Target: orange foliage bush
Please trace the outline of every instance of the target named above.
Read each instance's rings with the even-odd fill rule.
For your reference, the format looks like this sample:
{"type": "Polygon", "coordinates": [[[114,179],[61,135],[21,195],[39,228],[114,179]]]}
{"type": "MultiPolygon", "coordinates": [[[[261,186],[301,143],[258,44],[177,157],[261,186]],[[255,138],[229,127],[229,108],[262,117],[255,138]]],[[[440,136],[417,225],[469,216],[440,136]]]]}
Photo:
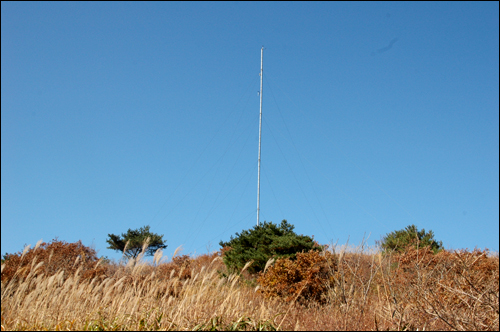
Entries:
{"type": "Polygon", "coordinates": [[[266,297],[282,297],[289,301],[297,299],[299,303],[303,303],[308,300],[316,301],[320,302],[325,301],[323,295],[332,279],[329,278],[331,269],[334,269],[335,261],[334,256],[329,252],[310,251],[306,253],[297,253],[296,260],[287,259],[278,259],[273,266],[269,267],[266,272],[260,272],[257,280],[261,287],[260,290],[266,297]]]}
{"type": "Polygon", "coordinates": [[[20,252],[13,254],[7,254],[4,256],[5,260],[1,275],[2,284],[5,284],[14,278],[25,278],[31,271],[35,275],[45,274],[46,276],[50,276],[54,275],[62,270],[64,271],[64,277],[74,275],[79,268],[81,279],[88,279],[104,275],[106,270],[105,267],[98,265],[99,260],[95,250],[82,244],[81,241],[69,243],[55,239],[48,243],[42,242],[38,248],[29,249],[24,255],[20,252]]]}

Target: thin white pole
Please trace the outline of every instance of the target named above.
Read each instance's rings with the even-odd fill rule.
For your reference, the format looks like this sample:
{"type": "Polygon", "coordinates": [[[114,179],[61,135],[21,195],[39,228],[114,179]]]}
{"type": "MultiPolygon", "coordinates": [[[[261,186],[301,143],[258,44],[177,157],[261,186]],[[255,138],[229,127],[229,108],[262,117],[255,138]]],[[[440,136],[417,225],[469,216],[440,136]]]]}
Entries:
{"type": "Polygon", "coordinates": [[[257,199],[257,226],[259,226],[260,204],[260,180],[261,158],[261,144],[262,122],[262,100],[263,94],[262,96],[263,90],[263,51],[264,47],[262,47],[261,50],[261,60],[260,83],[260,109],[259,132],[259,140],[258,163],[258,176],[257,199]]]}

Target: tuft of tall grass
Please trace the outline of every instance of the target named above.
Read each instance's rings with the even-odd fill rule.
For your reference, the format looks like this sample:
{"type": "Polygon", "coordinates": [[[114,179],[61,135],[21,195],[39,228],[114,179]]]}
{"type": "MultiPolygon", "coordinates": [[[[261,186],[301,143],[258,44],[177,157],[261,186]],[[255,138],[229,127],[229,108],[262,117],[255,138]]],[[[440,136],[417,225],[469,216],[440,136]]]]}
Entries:
{"type": "MultiPolygon", "coordinates": [[[[233,274],[224,279],[220,279],[218,271],[225,269],[218,254],[200,256],[195,259],[185,256],[179,256],[167,263],[158,263],[158,258],[152,264],[142,259],[122,263],[108,264],[104,275],[88,277],[82,275],[83,262],[77,261],[72,263],[78,267],[73,274],[67,275],[63,266],[53,274],[38,273],[44,262],[37,262],[36,255],[32,260],[29,271],[21,267],[9,281],[2,282],[1,301],[2,329],[30,329],[113,330],[117,329],[132,330],[140,330],[219,329],[273,329],[272,316],[261,297],[251,288],[242,286],[239,275],[233,274]]],[[[2,267],[2,274],[6,268],[5,263],[2,267]]]]}

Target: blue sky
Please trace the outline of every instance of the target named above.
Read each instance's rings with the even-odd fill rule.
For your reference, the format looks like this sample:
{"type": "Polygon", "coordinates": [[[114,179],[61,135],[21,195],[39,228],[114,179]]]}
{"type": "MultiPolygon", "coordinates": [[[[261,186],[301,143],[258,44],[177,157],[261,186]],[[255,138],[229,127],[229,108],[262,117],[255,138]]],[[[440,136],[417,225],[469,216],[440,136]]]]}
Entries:
{"type": "Polygon", "coordinates": [[[499,250],[499,2],[443,2],[295,3],[279,2],[237,3],[1,2],[1,253],[22,251],[24,245],[57,238],[70,242],[81,240],[112,259],[121,256],[106,248],[107,234],[148,225],[167,240],[167,257],[181,244],[188,255],[219,249],[218,242],[256,224],[260,49],[264,46],[264,73],[261,196],[261,220],[279,222],[286,218],[300,234],[312,235],[321,243],[359,244],[365,233],[371,246],[385,234],[412,224],[431,231],[450,249],[482,247],[499,250]]]}

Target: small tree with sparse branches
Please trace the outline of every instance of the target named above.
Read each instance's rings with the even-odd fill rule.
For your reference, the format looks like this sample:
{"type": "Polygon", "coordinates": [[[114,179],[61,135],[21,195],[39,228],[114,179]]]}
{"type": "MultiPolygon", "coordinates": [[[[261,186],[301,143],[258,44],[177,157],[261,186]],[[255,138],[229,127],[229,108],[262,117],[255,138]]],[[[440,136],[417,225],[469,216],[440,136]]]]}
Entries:
{"type": "Polygon", "coordinates": [[[127,233],[123,233],[121,236],[113,234],[108,234],[109,239],[105,240],[109,245],[108,249],[120,251],[128,258],[136,258],[141,253],[143,246],[147,243],[147,248],[145,254],[148,256],[153,256],[158,249],[163,249],[167,247],[166,240],[163,240],[163,235],[150,232],[150,226],[145,226],[138,229],[128,229],[127,233]]]}

